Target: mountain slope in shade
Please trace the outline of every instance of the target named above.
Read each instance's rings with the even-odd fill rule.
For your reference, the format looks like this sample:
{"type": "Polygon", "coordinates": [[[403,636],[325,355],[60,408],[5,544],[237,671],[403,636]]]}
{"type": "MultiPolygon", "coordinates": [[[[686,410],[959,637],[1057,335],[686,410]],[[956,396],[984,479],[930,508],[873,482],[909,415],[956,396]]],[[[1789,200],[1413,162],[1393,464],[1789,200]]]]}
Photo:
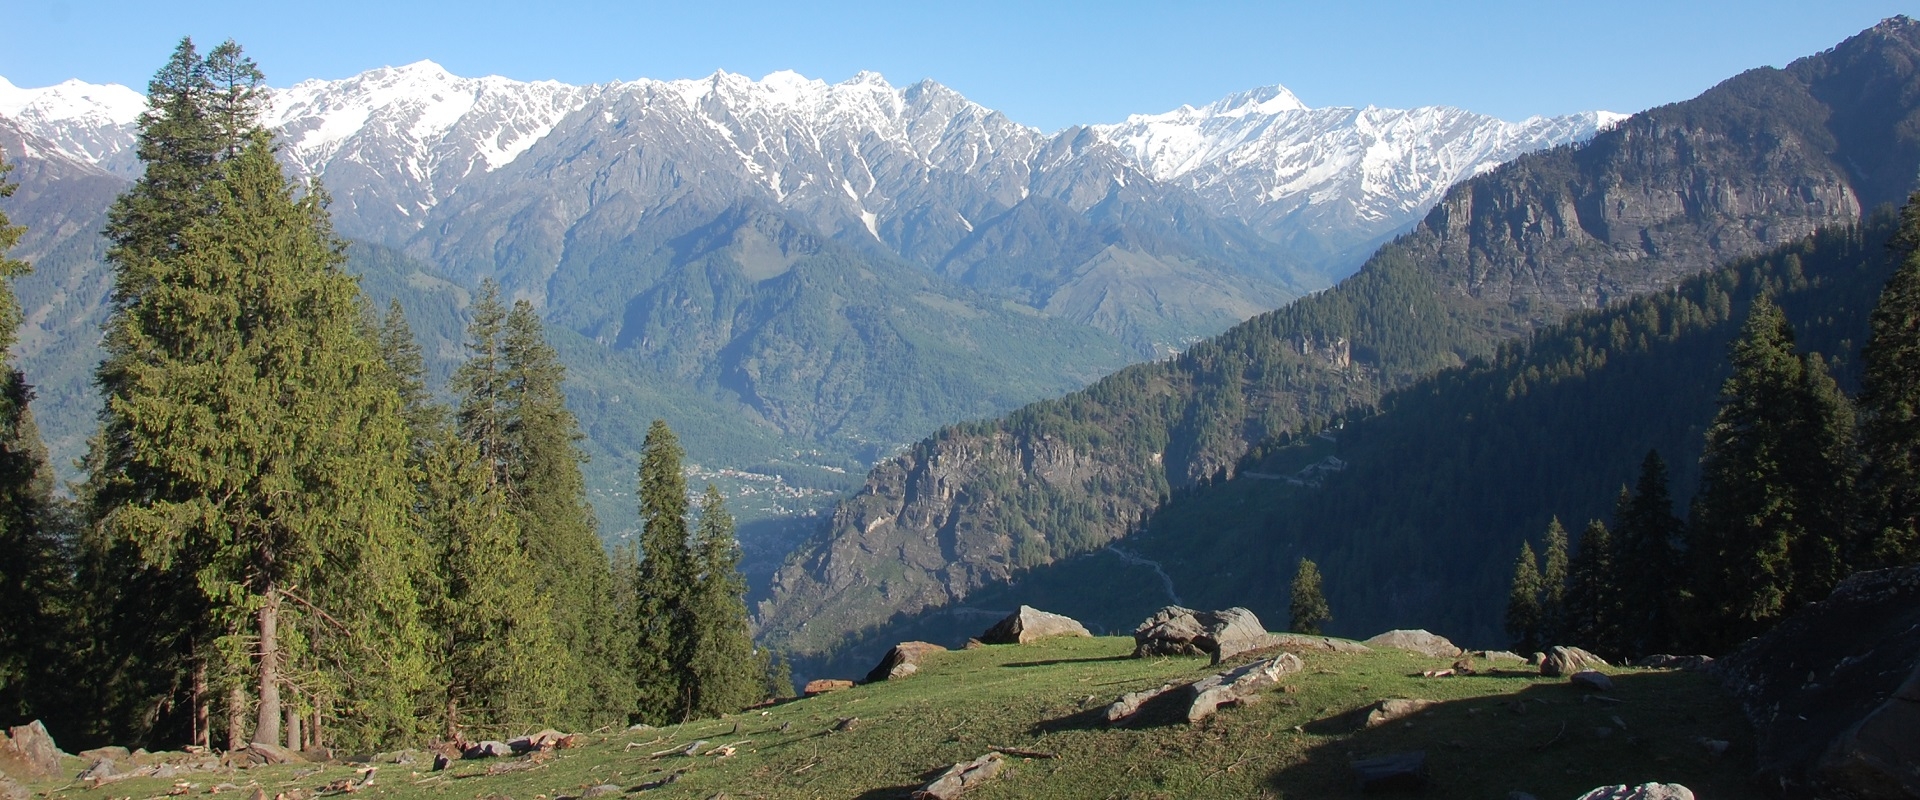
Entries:
{"type": "Polygon", "coordinates": [[[1901,200],[1920,174],[1920,23],[1899,16],[1784,69],[1752,69],[1689,101],[1640,113],[1582,145],[1529,154],[1455,187],[1412,232],[1388,245],[1341,285],[1245,323],[1166,362],[1131,367],[1071,396],[1028,406],[1000,420],[948,428],[872,471],[864,489],[835,508],[831,525],[795,553],[776,575],[772,598],[758,607],[763,632],[804,652],[825,652],[841,638],[900,616],[930,614],[1021,571],[1104,546],[1126,534],[1173,493],[1231,472],[1250,446],[1363,404],[1433,371],[1487,355],[1502,340],[1556,321],[1566,312],[1665,287],[1725,260],[1758,253],[1830,225],[1855,222],[1864,208],[1901,200]]]}

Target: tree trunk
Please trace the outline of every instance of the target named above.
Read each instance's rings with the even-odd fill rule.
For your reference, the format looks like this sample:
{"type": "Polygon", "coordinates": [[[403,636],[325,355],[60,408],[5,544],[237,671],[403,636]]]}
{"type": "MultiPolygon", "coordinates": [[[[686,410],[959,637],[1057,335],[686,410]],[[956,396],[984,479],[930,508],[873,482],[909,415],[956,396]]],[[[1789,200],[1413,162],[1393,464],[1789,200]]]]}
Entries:
{"type": "Polygon", "coordinates": [[[281,724],[282,710],[279,693],[279,665],[280,655],[277,638],[279,598],[275,589],[269,586],[265,600],[258,612],[257,620],[260,643],[259,657],[258,720],[252,741],[267,744],[277,744],[281,738],[281,724]]]}
{"type": "Polygon", "coordinates": [[[243,687],[237,684],[230,688],[227,704],[227,747],[230,752],[244,748],[248,741],[246,721],[247,696],[243,687]]]}
{"type": "Polygon", "coordinates": [[[445,708],[446,726],[445,738],[449,742],[459,742],[457,721],[458,705],[457,698],[450,688],[447,695],[445,708]]]}
{"type": "Polygon", "coordinates": [[[192,678],[193,740],[196,745],[210,748],[211,742],[210,717],[209,713],[207,668],[203,656],[195,659],[192,678]]]}
{"type": "Polygon", "coordinates": [[[287,748],[298,753],[304,746],[302,734],[302,722],[300,714],[294,704],[286,704],[285,717],[287,748]]]}

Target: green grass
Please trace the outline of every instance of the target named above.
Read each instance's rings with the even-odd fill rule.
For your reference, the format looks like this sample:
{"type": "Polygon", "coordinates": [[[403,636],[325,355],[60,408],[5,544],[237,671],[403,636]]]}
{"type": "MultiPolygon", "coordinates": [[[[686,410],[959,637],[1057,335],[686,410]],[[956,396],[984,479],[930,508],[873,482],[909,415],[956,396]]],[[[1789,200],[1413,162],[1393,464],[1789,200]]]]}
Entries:
{"type": "MultiPolygon", "coordinates": [[[[375,785],[355,798],[552,800],[611,782],[634,798],[896,798],[944,767],[1006,745],[1057,754],[1053,759],[1010,759],[1010,770],[968,798],[1356,797],[1348,765],[1354,757],[1424,748],[1433,782],[1426,798],[1496,798],[1518,789],[1552,800],[1611,783],[1680,782],[1703,797],[1730,798],[1759,795],[1748,783],[1753,745],[1734,707],[1703,675],[1627,669],[1615,670],[1617,704],[1582,700],[1583,692],[1516,667],[1498,675],[1429,679],[1411,676],[1448,663],[1394,651],[1357,655],[1305,654],[1306,669],[1250,707],[1230,708],[1200,724],[1110,730],[1097,723],[1099,709],[1122,692],[1205,675],[1211,668],[1200,658],[1130,659],[1131,639],[1109,636],[934,654],[915,676],[699,723],[590,737],[591,745],[562,752],[537,769],[485,776],[505,760],[458,762],[444,774],[384,765],[375,785]],[[1392,696],[1425,698],[1440,704],[1401,722],[1359,731],[1348,714],[1392,696]],[[747,740],[731,758],[648,755],[703,739],[715,746],[747,740]],[[1734,742],[1728,755],[1714,760],[1693,739],[1702,736],[1734,742]],[[635,790],[677,772],[678,779],[662,788],[635,790]],[[836,722],[857,716],[852,729],[833,733],[836,722]]],[[[291,764],[233,774],[193,775],[195,797],[217,782],[260,783],[269,794],[320,787],[353,771],[337,765],[308,775],[291,764]]],[[[175,782],[136,778],[92,790],[52,783],[32,787],[53,797],[86,800],[162,797],[175,782]]]]}

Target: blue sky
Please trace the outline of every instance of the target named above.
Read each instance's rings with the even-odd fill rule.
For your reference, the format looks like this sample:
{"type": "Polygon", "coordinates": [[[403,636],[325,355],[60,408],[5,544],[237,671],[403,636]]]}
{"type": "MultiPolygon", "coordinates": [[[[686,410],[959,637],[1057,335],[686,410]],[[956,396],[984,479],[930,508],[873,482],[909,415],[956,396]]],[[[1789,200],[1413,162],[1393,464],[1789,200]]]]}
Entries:
{"type": "Polygon", "coordinates": [[[70,78],[142,86],[182,34],[207,44],[234,37],[259,61],[274,86],[431,58],[457,74],[588,83],[618,79],[699,77],[721,69],[756,77],[784,68],[837,83],[862,69],[879,71],[898,86],[929,77],[1019,121],[1048,130],[1209,102],[1231,92],[1279,82],[1313,106],[1448,104],[1512,119],[1598,108],[1628,112],[1689,97],[1738,71],[1818,52],[1894,13],[1920,14],[1919,3],[1876,0],[1666,2],[1263,2],[864,2],[542,3],[327,0],[323,2],[82,2],[78,0],[0,0],[0,74],[20,86],[42,86],[70,78]]]}

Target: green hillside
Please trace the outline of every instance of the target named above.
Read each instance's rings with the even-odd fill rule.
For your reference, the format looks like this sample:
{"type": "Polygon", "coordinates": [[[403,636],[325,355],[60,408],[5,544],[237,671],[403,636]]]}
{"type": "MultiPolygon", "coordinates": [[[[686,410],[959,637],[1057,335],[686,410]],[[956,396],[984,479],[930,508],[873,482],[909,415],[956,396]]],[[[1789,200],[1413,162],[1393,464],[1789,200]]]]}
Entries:
{"type": "MultiPolygon", "coordinates": [[[[1010,771],[965,796],[975,798],[1359,797],[1348,763],[1356,756],[1424,749],[1432,782],[1424,797],[1497,798],[1519,789],[1544,798],[1572,797],[1598,785],[1678,781],[1705,798],[1758,796],[1746,783],[1752,760],[1751,737],[1733,705],[1697,673],[1615,669],[1614,703],[1593,700],[1561,678],[1542,678],[1523,664],[1476,676],[1430,679],[1409,676],[1450,663],[1392,650],[1353,655],[1303,653],[1306,668],[1251,706],[1228,708],[1201,723],[1113,729],[1096,722],[1102,706],[1124,692],[1197,678],[1211,671],[1204,658],[1130,659],[1131,638],[1068,639],[931,654],[918,674],[898,681],[869,685],[717,719],[655,729],[590,734],[583,748],[556,751],[539,765],[528,758],[456,762],[444,773],[429,772],[427,764],[379,765],[374,786],[358,791],[360,797],[407,800],[479,797],[525,800],[579,796],[590,787],[611,785],[630,798],[897,798],[950,764],[975,759],[995,747],[1023,749],[1054,758],[1009,757],[1010,771]],[[1364,729],[1351,713],[1386,698],[1427,698],[1437,705],[1387,725],[1364,729]],[[1732,742],[1727,755],[1715,759],[1696,741],[1700,737],[1732,742]],[[665,755],[697,741],[701,756],[665,755]],[[728,744],[737,748],[730,758],[703,754],[728,744]]],[[[291,797],[356,774],[352,767],[287,765],[233,773],[133,779],[90,790],[68,780],[32,787],[64,800],[203,794],[221,782],[291,797]]]]}

